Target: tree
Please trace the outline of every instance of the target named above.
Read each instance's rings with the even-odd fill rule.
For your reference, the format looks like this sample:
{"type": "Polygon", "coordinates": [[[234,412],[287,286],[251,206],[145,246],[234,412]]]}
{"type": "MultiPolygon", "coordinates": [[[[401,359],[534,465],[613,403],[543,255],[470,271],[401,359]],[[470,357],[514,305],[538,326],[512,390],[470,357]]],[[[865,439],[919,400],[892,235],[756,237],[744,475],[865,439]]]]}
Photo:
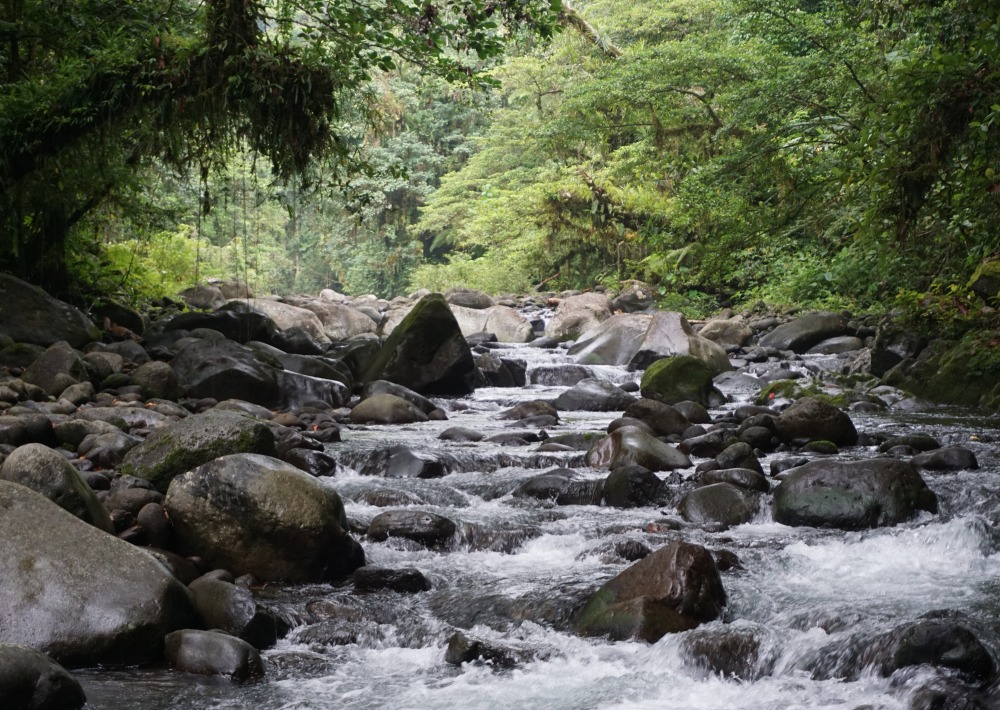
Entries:
{"type": "Polygon", "coordinates": [[[372,72],[405,61],[451,80],[474,81],[482,62],[498,56],[510,39],[523,29],[548,37],[556,26],[558,0],[204,0],[76,0],[3,0],[0,8],[0,265],[57,292],[66,290],[66,241],[77,223],[110,196],[127,188],[140,168],[156,158],[176,166],[196,166],[203,176],[227,157],[245,149],[268,160],[278,178],[304,174],[322,157],[325,169],[340,180],[364,169],[356,136],[341,130],[347,117],[376,118],[365,93],[372,72]]]}

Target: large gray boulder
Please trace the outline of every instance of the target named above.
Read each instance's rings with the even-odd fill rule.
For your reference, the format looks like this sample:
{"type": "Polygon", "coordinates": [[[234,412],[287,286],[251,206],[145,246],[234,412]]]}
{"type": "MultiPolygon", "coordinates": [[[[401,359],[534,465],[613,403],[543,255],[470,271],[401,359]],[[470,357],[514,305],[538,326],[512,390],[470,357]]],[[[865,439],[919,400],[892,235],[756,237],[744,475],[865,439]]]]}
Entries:
{"type": "Polygon", "coordinates": [[[166,492],[173,478],[200,465],[227,454],[246,453],[273,455],[275,450],[274,436],[270,428],[261,422],[233,411],[210,410],[178,421],[149,435],[142,443],[128,452],[120,467],[122,473],[149,480],[162,492],[166,492]]]}
{"type": "MultiPolygon", "coordinates": [[[[274,406],[281,398],[277,377],[277,367],[261,362],[252,350],[231,340],[219,339],[198,339],[187,343],[177,352],[170,364],[177,375],[178,382],[187,396],[194,398],[213,398],[219,401],[230,399],[241,399],[265,406],[274,406]]],[[[235,319],[239,314],[232,314],[235,319]]]]}
{"type": "Polygon", "coordinates": [[[162,653],[164,636],[172,630],[198,623],[186,588],[148,553],[84,523],[47,499],[20,485],[0,480],[0,570],[7,571],[0,574],[0,642],[22,644],[45,653],[66,665],[126,664],[134,665],[156,660],[162,653]]]}
{"type": "Polygon", "coordinates": [[[84,706],[86,702],[85,693],[77,680],[61,666],[42,653],[22,645],[0,643],[0,697],[6,710],[75,710],[84,706]]]}
{"type": "Polygon", "coordinates": [[[472,353],[447,303],[441,294],[429,294],[420,300],[387,338],[380,353],[362,378],[364,382],[383,379],[400,384],[424,395],[464,395],[474,391],[476,370],[472,353]]]}
{"type": "Polygon", "coordinates": [[[482,309],[466,307],[452,303],[450,307],[457,321],[462,332],[466,337],[479,333],[485,332],[494,334],[499,342],[524,343],[531,341],[535,336],[530,322],[520,313],[516,310],[507,306],[497,305],[482,309]]]}
{"type": "Polygon", "coordinates": [[[310,310],[276,300],[261,298],[254,299],[234,299],[230,302],[235,302],[243,306],[247,306],[268,316],[280,330],[288,330],[299,328],[319,343],[330,342],[330,338],[326,335],[323,324],[318,316],[310,310]]]}
{"type": "Polygon", "coordinates": [[[68,387],[88,379],[88,372],[82,356],[65,341],[60,341],[52,345],[41,354],[27,369],[21,377],[24,381],[42,388],[49,396],[57,396],[68,387]]]}
{"type": "Polygon", "coordinates": [[[51,297],[41,289],[7,274],[0,273],[0,332],[9,336],[16,342],[47,346],[63,340],[78,348],[90,342],[100,340],[100,331],[84,314],[74,307],[51,297]]]}
{"type": "Polygon", "coordinates": [[[428,417],[422,410],[409,401],[393,394],[379,393],[371,396],[358,403],[351,411],[350,418],[353,423],[363,424],[367,423],[378,424],[402,424],[427,421],[428,417]]]}
{"type": "Polygon", "coordinates": [[[698,333],[701,337],[709,340],[727,350],[743,347],[749,342],[753,334],[753,330],[740,319],[715,318],[707,321],[698,333]]]}
{"type": "Polygon", "coordinates": [[[677,541],[672,541],[626,569],[601,587],[582,609],[575,622],[576,633],[587,636],[608,636],[615,641],[633,638],[654,642],[666,634],[689,630],[719,617],[726,603],[726,594],[716,565],[709,551],[698,545],[677,541]]]}
{"type": "Polygon", "coordinates": [[[850,446],[856,444],[858,436],[856,428],[848,415],[838,408],[822,400],[811,397],[802,397],[782,412],[774,421],[775,434],[783,441],[787,443],[797,440],[823,440],[830,441],[839,446],[850,446]]]}
{"type": "Polygon", "coordinates": [[[846,319],[839,314],[830,312],[820,312],[806,315],[778,326],[773,330],[760,338],[760,345],[781,350],[791,350],[800,354],[804,353],[814,346],[829,338],[848,334],[847,323],[846,319]]]}
{"type": "Polygon", "coordinates": [[[623,390],[612,382],[597,378],[585,378],[558,396],[554,402],[556,409],[564,411],[599,411],[603,412],[620,411],[625,409],[637,401],[635,397],[623,390]]]}
{"type": "Polygon", "coordinates": [[[173,524],[178,547],[184,552],[201,556],[212,566],[227,569],[237,575],[251,574],[261,581],[315,582],[342,578],[364,563],[364,555],[359,545],[347,534],[343,506],[338,494],[298,468],[271,457],[252,454],[234,454],[220,457],[172,480],[164,503],[173,524]]]}
{"type": "Polygon", "coordinates": [[[829,527],[847,530],[857,530],[894,525],[912,518],[920,511],[937,512],[937,498],[910,463],[888,458],[857,461],[816,460],[787,472],[773,495],[773,519],[780,523],[793,526],[829,527]]]}
{"type": "Polygon", "coordinates": [[[114,533],[114,528],[108,513],[76,469],[59,453],[41,444],[33,443],[16,448],[0,466],[0,479],[23,485],[41,494],[76,517],[108,533],[114,533]]]}
{"type": "Polygon", "coordinates": [[[312,312],[318,318],[325,336],[335,342],[347,340],[353,337],[367,333],[374,333],[376,329],[376,323],[372,318],[350,306],[323,298],[319,299],[303,299],[295,301],[294,305],[312,312]]]}
{"type": "Polygon", "coordinates": [[[579,295],[566,298],[559,303],[554,314],[545,327],[545,335],[560,340],[574,339],[591,330],[611,316],[609,299],[602,293],[585,293],[579,295]]]}

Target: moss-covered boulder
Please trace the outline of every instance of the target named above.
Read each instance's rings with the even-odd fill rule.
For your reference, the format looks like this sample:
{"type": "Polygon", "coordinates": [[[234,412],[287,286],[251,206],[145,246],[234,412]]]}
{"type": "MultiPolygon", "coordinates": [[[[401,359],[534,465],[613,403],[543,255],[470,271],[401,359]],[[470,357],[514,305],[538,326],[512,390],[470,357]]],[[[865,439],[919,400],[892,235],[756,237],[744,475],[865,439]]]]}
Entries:
{"type": "Polygon", "coordinates": [[[968,282],[968,288],[979,295],[990,304],[995,305],[1000,304],[1000,260],[986,260],[980,264],[968,282]]]}
{"type": "Polygon", "coordinates": [[[780,523],[793,526],[829,527],[847,530],[856,530],[895,525],[912,518],[920,511],[937,512],[937,499],[912,464],[894,459],[881,458],[858,461],[815,460],[788,472],[773,494],[773,519],[780,523]]]}
{"type": "Polygon", "coordinates": [[[272,455],[275,450],[274,438],[270,429],[262,422],[232,411],[212,410],[180,420],[150,435],[143,443],[129,451],[120,467],[121,472],[151,481],[161,492],[165,492],[174,477],[223,455],[241,453],[272,455]]]}
{"type": "Polygon", "coordinates": [[[715,398],[721,396],[713,385],[713,381],[716,371],[709,365],[697,358],[685,355],[661,358],[649,366],[641,379],[640,390],[642,397],[659,401],[669,405],[688,400],[693,401],[705,406],[710,406],[715,398]]]}
{"type": "Polygon", "coordinates": [[[634,638],[654,642],[666,634],[689,630],[719,617],[726,602],[726,595],[716,564],[708,550],[698,545],[677,541],[672,541],[628,568],[602,586],[585,605],[575,621],[575,630],[583,636],[607,636],[614,640],[634,638]]]}
{"type": "Polygon", "coordinates": [[[171,483],[164,503],[174,527],[175,538],[182,553],[200,555],[211,566],[227,569],[237,575],[251,574],[261,581],[315,582],[342,578],[364,563],[364,555],[359,545],[348,535],[342,502],[336,492],[294,466],[270,457],[252,454],[236,454],[221,457],[175,478],[171,483]]]}
{"type": "Polygon", "coordinates": [[[476,370],[472,353],[451,310],[441,294],[433,293],[422,298],[392,332],[362,378],[366,382],[382,379],[402,385],[424,395],[465,395],[474,391],[476,370]]]}
{"type": "Polygon", "coordinates": [[[995,412],[1000,411],[1000,344],[1000,334],[995,331],[966,333],[958,342],[936,341],[928,346],[929,353],[912,363],[904,363],[886,374],[885,383],[908,391],[921,398],[936,402],[984,408],[995,412]]]}

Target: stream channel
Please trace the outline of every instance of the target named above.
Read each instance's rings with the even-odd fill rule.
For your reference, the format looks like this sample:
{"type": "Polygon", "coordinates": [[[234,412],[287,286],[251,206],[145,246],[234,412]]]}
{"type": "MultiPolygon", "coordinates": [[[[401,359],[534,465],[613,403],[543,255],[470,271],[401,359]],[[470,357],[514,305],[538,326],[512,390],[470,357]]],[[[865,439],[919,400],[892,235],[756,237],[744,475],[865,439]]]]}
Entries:
{"type": "MultiPolygon", "coordinates": [[[[938,705],[921,700],[920,688],[948,688],[948,675],[925,665],[903,668],[884,678],[876,669],[851,667],[860,641],[932,612],[958,613],[996,659],[1000,612],[1000,486],[1000,420],[941,407],[915,412],[850,413],[859,432],[895,434],[925,432],[946,444],[960,444],[974,450],[980,469],[922,475],[939,499],[940,511],[894,527],[852,533],[773,523],[768,495],[752,522],[716,532],[685,524],[679,530],[649,524],[680,517],[665,507],[620,509],[594,505],[554,506],[510,496],[525,479],[558,466],[572,467],[595,481],[608,473],[583,466],[583,452],[535,452],[536,444],[519,447],[437,440],[440,431],[462,425],[490,435],[514,431],[497,413],[523,401],[554,398],[567,388],[531,385],[517,389],[482,388],[466,399],[436,399],[450,420],[391,427],[344,427],[341,442],[327,447],[340,463],[336,476],[323,479],[344,497],[348,516],[364,524],[384,509],[356,501],[366,492],[384,488],[410,495],[415,507],[453,519],[458,529],[444,550],[429,550],[399,538],[377,543],[361,538],[369,565],[420,569],[433,589],[409,595],[386,591],[357,595],[350,584],[264,588],[259,597],[296,627],[264,656],[268,675],[260,682],[243,685],[156,669],[78,671],[92,710],[200,710],[208,708],[257,710],[459,708],[580,710],[614,708],[672,710],[828,708],[1000,707],[997,685],[979,692],[977,705],[964,705],[961,694],[938,705]],[[657,548],[673,538],[736,554],[740,564],[721,575],[729,598],[724,618],[692,632],[669,634],[654,644],[579,637],[571,632],[571,618],[597,587],[631,564],[621,551],[657,548]],[[686,650],[685,637],[725,624],[759,643],[735,676],[711,672],[686,650]],[[450,462],[451,472],[440,479],[390,478],[365,473],[394,443],[440,454],[450,462]],[[445,662],[446,645],[456,629],[524,655],[511,669],[473,663],[456,666],[445,662]]],[[[527,362],[528,370],[572,364],[565,350],[508,345],[498,354],[527,362]]],[[[600,432],[621,412],[560,412],[561,422],[548,433],[600,432]]],[[[757,394],[745,385],[721,387],[732,401],[711,413],[717,418],[757,394]]],[[[637,382],[642,373],[596,366],[593,375],[618,383],[637,382]]],[[[841,458],[878,456],[875,446],[843,449],[841,458]]],[[[790,366],[815,371],[832,364],[806,357],[790,366]]],[[[799,454],[771,453],[761,460],[766,473],[770,460],[799,454]]]]}

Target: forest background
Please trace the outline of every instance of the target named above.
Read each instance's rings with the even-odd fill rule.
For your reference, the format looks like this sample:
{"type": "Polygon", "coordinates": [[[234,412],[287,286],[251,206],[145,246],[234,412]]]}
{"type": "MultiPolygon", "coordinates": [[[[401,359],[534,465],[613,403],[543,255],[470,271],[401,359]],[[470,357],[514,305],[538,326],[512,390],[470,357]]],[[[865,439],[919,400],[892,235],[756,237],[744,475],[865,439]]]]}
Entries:
{"type": "Polygon", "coordinates": [[[323,288],[390,297],[415,289],[466,286],[494,293],[593,287],[637,278],[658,287],[662,305],[697,315],[752,302],[882,310],[940,308],[959,316],[976,307],[966,284],[1000,251],[1000,5],[990,0],[580,0],[576,3],[238,0],[140,2],[1,0],[0,13],[0,267],[82,301],[98,294],[136,303],[215,277],[244,279],[259,293],[316,292],[323,288]]]}

